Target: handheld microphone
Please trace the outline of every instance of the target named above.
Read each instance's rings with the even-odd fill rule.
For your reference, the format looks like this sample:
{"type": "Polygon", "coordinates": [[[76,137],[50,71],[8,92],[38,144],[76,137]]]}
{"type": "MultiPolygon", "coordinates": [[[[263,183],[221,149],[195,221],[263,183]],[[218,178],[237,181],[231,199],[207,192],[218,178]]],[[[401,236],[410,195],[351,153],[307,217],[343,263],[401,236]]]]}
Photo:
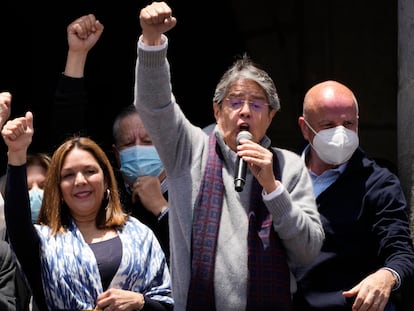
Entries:
{"type": "MultiPolygon", "coordinates": [[[[238,156],[236,162],[234,179],[235,189],[237,192],[241,192],[243,190],[246,179],[246,173],[247,167],[246,163],[242,160],[242,158],[238,156]]],[[[252,138],[252,134],[246,130],[243,130],[238,133],[236,140],[238,145],[240,144],[240,140],[244,139],[251,140],[252,138]]]]}

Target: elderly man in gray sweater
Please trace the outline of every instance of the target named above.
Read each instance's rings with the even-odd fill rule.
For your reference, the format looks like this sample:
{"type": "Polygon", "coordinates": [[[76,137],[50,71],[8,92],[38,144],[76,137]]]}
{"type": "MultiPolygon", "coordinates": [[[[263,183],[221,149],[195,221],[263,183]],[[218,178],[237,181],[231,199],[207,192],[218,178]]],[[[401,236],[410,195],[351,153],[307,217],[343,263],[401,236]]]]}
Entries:
{"type": "Polygon", "coordinates": [[[141,10],[140,19],[142,34],[138,41],[136,69],[135,104],[166,168],[169,191],[171,267],[173,296],[176,310],[291,310],[291,293],[295,291],[295,282],[289,268],[290,264],[309,263],[318,255],[324,238],[324,233],[315,203],[311,180],[302,160],[293,152],[271,146],[271,141],[266,132],[280,106],[275,86],[268,74],[259,68],[245,55],[233,64],[218,83],[213,100],[213,111],[217,124],[210,134],[195,126],[186,118],[173,96],[167,54],[168,39],[164,33],[175,26],[176,20],[166,2],[154,2],[141,10]],[[235,189],[234,182],[239,160],[246,165],[246,178],[242,173],[244,188],[235,189]]]}

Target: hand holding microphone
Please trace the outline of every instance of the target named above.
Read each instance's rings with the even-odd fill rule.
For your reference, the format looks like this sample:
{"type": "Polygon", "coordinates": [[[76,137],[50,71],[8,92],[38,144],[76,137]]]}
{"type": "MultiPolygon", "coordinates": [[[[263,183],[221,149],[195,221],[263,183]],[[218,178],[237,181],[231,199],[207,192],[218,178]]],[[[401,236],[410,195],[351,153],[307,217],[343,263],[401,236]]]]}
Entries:
{"type": "MultiPolygon", "coordinates": [[[[243,190],[245,182],[246,182],[246,176],[247,164],[244,162],[242,158],[238,156],[236,161],[235,172],[234,180],[235,188],[236,191],[240,192],[243,190]]],[[[240,144],[240,140],[245,139],[250,140],[252,139],[252,135],[249,131],[245,130],[243,130],[238,133],[236,140],[238,145],[240,144]]]]}

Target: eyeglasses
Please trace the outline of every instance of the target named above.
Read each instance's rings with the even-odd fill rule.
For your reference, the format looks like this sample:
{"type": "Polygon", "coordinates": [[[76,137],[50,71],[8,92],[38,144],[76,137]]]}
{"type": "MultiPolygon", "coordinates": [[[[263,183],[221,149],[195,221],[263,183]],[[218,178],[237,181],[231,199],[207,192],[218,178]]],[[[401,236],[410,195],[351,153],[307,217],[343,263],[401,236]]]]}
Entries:
{"type": "MultiPolygon", "coordinates": [[[[247,99],[239,97],[234,97],[233,96],[226,98],[225,101],[226,102],[228,107],[235,111],[241,109],[244,104],[247,100],[247,99]]],[[[269,104],[263,99],[255,99],[253,100],[249,100],[248,103],[249,107],[252,111],[259,112],[264,110],[269,104]]]]}

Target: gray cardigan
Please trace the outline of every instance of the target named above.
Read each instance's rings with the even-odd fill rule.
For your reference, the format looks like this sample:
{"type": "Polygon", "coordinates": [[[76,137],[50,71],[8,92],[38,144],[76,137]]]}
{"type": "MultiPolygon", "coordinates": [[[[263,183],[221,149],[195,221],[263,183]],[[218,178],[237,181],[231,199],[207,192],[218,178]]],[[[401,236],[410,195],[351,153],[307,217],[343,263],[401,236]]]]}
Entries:
{"type": "MultiPolygon", "coordinates": [[[[172,93],[169,64],[167,60],[168,39],[163,35],[164,43],[158,47],[149,49],[143,46],[140,38],[138,45],[136,68],[135,105],[163,162],[167,175],[169,198],[169,212],[172,290],[175,303],[175,310],[185,310],[191,270],[191,240],[193,207],[204,171],[208,152],[208,135],[202,129],[191,124],[176,102],[172,93]]],[[[246,305],[247,281],[247,240],[248,220],[247,215],[252,174],[248,171],[244,191],[239,193],[234,190],[234,159],[235,153],[226,146],[217,126],[214,130],[218,142],[224,156],[223,171],[223,181],[225,189],[215,264],[215,296],[217,310],[244,310],[246,305]]],[[[274,148],[278,157],[281,169],[281,181],[285,189],[283,193],[269,200],[265,199],[265,203],[272,215],[274,228],[286,247],[289,264],[300,264],[309,263],[318,255],[324,238],[324,234],[315,202],[312,185],[307,169],[299,156],[291,151],[274,148]]],[[[267,136],[260,143],[268,148],[272,142],[267,136]]],[[[296,284],[292,276],[291,291],[295,290],[296,284]]]]}

